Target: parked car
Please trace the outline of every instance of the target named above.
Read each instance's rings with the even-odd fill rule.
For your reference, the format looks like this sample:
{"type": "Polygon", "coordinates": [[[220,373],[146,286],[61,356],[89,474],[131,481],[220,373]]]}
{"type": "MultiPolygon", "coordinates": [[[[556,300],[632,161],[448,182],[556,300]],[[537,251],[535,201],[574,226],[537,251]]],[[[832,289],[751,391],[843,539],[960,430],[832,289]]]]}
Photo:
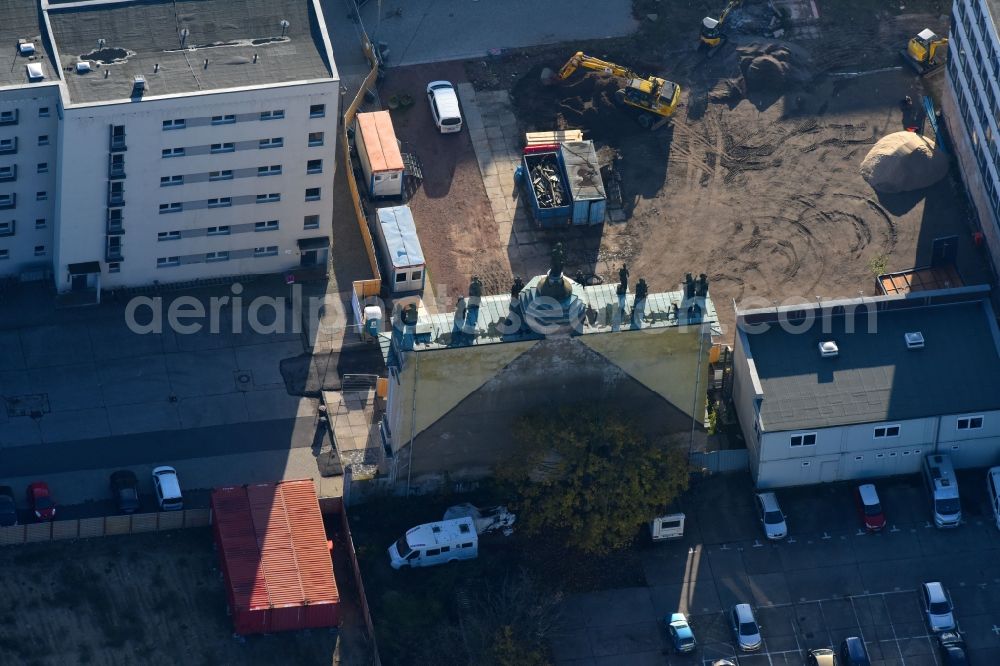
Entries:
{"type": "Polygon", "coordinates": [[[841,643],[840,650],[840,656],[843,663],[842,666],[871,666],[871,662],[864,641],[858,637],[848,637],[841,643]]]}
{"type": "Polygon", "coordinates": [[[665,621],[673,649],[679,653],[686,653],[694,651],[696,647],[696,640],[687,619],[683,613],[673,613],[665,618],[665,621]]]}
{"type": "Polygon", "coordinates": [[[27,497],[28,503],[35,516],[38,520],[46,521],[53,520],[56,512],[56,506],[52,498],[50,490],[47,484],[42,481],[36,481],[27,486],[27,497]]]}
{"type": "Polygon", "coordinates": [[[827,648],[819,648],[808,651],[808,666],[837,666],[837,659],[834,650],[827,648]]]}
{"type": "Polygon", "coordinates": [[[427,86],[426,90],[434,122],[441,133],[450,133],[459,132],[462,127],[462,119],[457,94],[452,84],[447,81],[440,80],[430,82],[427,86]]]}
{"type": "Polygon", "coordinates": [[[855,497],[858,513],[865,528],[870,531],[879,531],[885,526],[886,522],[883,510],[874,484],[862,484],[857,487],[855,491],[855,497]]]}
{"type": "Polygon", "coordinates": [[[117,505],[119,511],[125,513],[132,513],[138,510],[140,503],[139,499],[138,480],[135,474],[129,470],[120,470],[113,473],[110,478],[111,491],[117,505]]]}
{"type": "Polygon", "coordinates": [[[787,527],[785,517],[781,510],[775,493],[771,492],[757,494],[757,505],[761,521],[764,527],[767,538],[774,540],[786,538],[787,533],[787,527]]]}
{"type": "Polygon", "coordinates": [[[964,639],[958,632],[944,632],[938,635],[939,650],[943,666],[966,666],[970,663],[964,639]]]}
{"type": "Polygon", "coordinates": [[[12,488],[8,486],[0,486],[0,526],[5,527],[17,525],[17,512],[15,496],[12,488]]]}
{"type": "Polygon", "coordinates": [[[728,659],[719,659],[712,662],[712,666],[737,666],[736,663],[728,659]]]}
{"type": "Polygon", "coordinates": [[[152,470],[154,489],[157,501],[157,505],[160,510],[166,511],[183,509],[183,500],[176,471],[173,467],[165,466],[159,466],[152,470]]]}
{"type": "Polygon", "coordinates": [[[928,582],[923,584],[921,591],[921,597],[929,628],[932,633],[953,631],[957,628],[953,613],[953,605],[950,596],[940,582],[928,582]]]}
{"type": "Polygon", "coordinates": [[[740,650],[749,652],[760,649],[762,642],[762,636],[750,605],[745,603],[732,606],[730,617],[735,639],[740,650]]]}

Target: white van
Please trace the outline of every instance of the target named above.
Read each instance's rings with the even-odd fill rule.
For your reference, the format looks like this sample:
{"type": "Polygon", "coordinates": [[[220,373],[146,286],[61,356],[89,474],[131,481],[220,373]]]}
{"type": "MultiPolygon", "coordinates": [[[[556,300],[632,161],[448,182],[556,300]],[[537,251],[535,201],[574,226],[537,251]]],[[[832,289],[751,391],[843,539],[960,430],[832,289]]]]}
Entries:
{"type": "Polygon", "coordinates": [[[991,507],[998,528],[1000,528],[1000,467],[991,467],[987,473],[987,489],[991,507]]]}
{"type": "Polygon", "coordinates": [[[159,509],[164,511],[183,510],[183,501],[176,470],[168,466],[161,466],[153,469],[152,473],[154,489],[159,509]]]}
{"type": "Polygon", "coordinates": [[[478,555],[478,535],[471,517],[462,518],[419,525],[409,530],[388,548],[391,566],[395,569],[406,567],[427,567],[467,559],[475,559],[478,555]]]}
{"type": "Polygon", "coordinates": [[[655,542],[682,538],[684,533],[685,513],[676,513],[657,517],[652,520],[649,525],[652,540],[655,542]]]}
{"type": "Polygon", "coordinates": [[[927,487],[932,499],[932,510],[935,526],[939,528],[953,528],[959,526],[961,519],[961,509],[958,486],[952,464],[949,456],[942,454],[931,454],[924,457],[923,472],[927,487]]]}

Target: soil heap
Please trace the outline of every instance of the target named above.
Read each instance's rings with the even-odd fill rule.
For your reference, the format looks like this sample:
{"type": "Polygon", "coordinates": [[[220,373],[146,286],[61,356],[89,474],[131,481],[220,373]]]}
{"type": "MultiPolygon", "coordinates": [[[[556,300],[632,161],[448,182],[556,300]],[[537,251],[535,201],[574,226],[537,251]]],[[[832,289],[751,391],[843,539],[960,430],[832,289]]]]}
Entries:
{"type": "Polygon", "coordinates": [[[861,163],[859,171],[864,179],[876,190],[883,193],[900,193],[925,188],[941,180],[948,171],[949,161],[941,151],[936,151],[934,141],[913,132],[901,131],[886,136],[877,142],[861,163]]]}
{"type": "Polygon", "coordinates": [[[797,78],[797,64],[790,51],[787,47],[776,44],[770,44],[765,46],[751,45],[737,49],[738,56],[740,61],[740,68],[748,90],[773,91],[780,90],[797,78]]]}

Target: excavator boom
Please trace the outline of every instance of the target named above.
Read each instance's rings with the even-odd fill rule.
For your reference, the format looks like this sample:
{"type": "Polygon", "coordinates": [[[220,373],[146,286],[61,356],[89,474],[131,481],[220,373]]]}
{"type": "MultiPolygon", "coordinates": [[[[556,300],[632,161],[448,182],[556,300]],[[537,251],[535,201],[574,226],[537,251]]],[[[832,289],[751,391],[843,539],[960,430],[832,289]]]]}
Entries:
{"type": "Polygon", "coordinates": [[[633,78],[639,76],[631,70],[620,65],[589,56],[581,52],[577,52],[566,62],[560,70],[556,78],[559,80],[565,80],[575,72],[578,68],[582,67],[586,69],[597,71],[603,71],[612,75],[624,78],[633,78]]]}

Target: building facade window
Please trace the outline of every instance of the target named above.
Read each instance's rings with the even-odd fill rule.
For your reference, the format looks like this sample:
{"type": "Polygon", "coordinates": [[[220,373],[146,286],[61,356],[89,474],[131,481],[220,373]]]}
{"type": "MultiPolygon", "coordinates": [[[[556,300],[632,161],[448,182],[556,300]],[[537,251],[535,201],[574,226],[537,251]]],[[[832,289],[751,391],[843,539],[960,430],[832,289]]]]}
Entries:
{"type": "Polygon", "coordinates": [[[261,139],[259,142],[259,149],[277,148],[283,146],[283,137],[277,137],[275,138],[271,138],[261,139]]]}
{"type": "Polygon", "coordinates": [[[311,147],[318,147],[324,145],[324,132],[310,132],[308,135],[308,145],[311,147]]]}
{"type": "Polygon", "coordinates": [[[35,229],[43,229],[47,227],[47,223],[45,218],[36,218],[35,223],[35,229]]]}
{"type": "Polygon", "coordinates": [[[319,228],[319,215],[311,214],[313,215],[305,215],[304,220],[303,228],[307,230],[319,228]]]}
{"type": "Polygon", "coordinates": [[[264,166],[258,167],[257,176],[266,176],[279,175],[282,173],[282,169],[281,165],[272,165],[268,166],[264,166]]]}
{"type": "Polygon", "coordinates": [[[179,257],[175,256],[169,256],[167,257],[161,257],[157,258],[157,268],[176,266],[180,264],[179,257]]]}
{"type": "Polygon", "coordinates": [[[209,181],[214,181],[229,180],[234,178],[232,170],[221,170],[219,171],[213,171],[209,172],[209,181]]]}
{"type": "Polygon", "coordinates": [[[210,153],[226,153],[235,151],[235,143],[231,142],[225,142],[223,143],[216,143],[210,145],[210,153]]]}
{"type": "Polygon", "coordinates": [[[219,115],[211,117],[211,125],[217,125],[232,124],[236,122],[235,115],[231,114],[227,114],[225,115],[219,115]]]}
{"type": "Polygon", "coordinates": [[[260,120],[271,120],[280,119],[284,118],[285,113],[284,110],[273,110],[271,111],[265,111],[260,113],[260,120]]]}
{"type": "Polygon", "coordinates": [[[228,207],[232,205],[232,201],[231,197],[222,197],[220,198],[213,198],[208,200],[207,204],[209,208],[228,207]]]}
{"type": "Polygon", "coordinates": [[[45,134],[47,135],[39,135],[38,138],[38,145],[41,146],[45,146],[49,145],[49,135],[45,134]]]}
{"type": "Polygon", "coordinates": [[[309,114],[310,118],[320,118],[325,117],[325,104],[315,104],[310,106],[310,112],[309,114]]]}
{"type": "Polygon", "coordinates": [[[305,191],[305,201],[315,201],[320,200],[321,196],[321,188],[315,187],[317,188],[307,188],[305,191]]]}
{"type": "Polygon", "coordinates": [[[880,426],[874,428],[874,438],[877,439],[898,437],[900,432],[900,427],[896,424],[891,426],[880,426]]]}
{"type": "Polygon", "coordinates": [[[317,174],[322,173],[323,169],[323,161],[320,159],[307,160],[307,174],[317,174]]]}
{"type": "Polygon", "coordinates": [[[0,167],[0,182],[8,182],[16,180],[17,172],[16,165],[9,165],[0,167]]]}
{"type": "Polygon", "coordinates": [[[254,257],[261,257],[276,256],[278,253],[278,246],[268,246],[264,247],[254,247],[254,257]]]}
{"type": "Polygon", "coordinates": [[[18,112],[15,108],[15,110],[7,110],[0,112],[0,125],[16,125],[18,121],[18,112]]]}
{"type": "Polygon", "coordinates": [[[184,129],[186,126],[186,119],[173,119],[171,120],[166,120],[162,121],[162,130],[169,130],[184,129]]]}
{"type": "Polygon", "coordinates": [[[170,186],[179,185],[183,184],[184,180],[183,175],[176,175],[172,176],[165,176],[160,178],[160,186],[163,187],[170,186]]]}
{"type": "Polygon", "coordinates": [[[36,192],[36,201],[43,201],[47,200],[48,196],[47,195],[47,191],[40,191],[36,192]]]}
{"type": "Polygon", "coordinates": [[[39,257],[44,257],[46,254],[46,249],[44,245],[36,245],[34,248],[34,256],[39,257]]]}
{"type": "Polygon", "coordinates": [[[279,220],[271,220],[267,221],[256,222],[254,225],[254,232],[274,231],[279,229],[279,220]]]}
{"type": "Polygon", "coordinates": [[[177,148],[169,148],[161,150],[161,157],[166,158],[184,156],[185,150],[182,146],[177,148]]]}
{"type": "Polygon", "coordinates": [[[983,426],[983,416],[973,416],[969,417],[962,417],[957,420],[957,429],[960,430],[981,429],[983,426]]]}
{"type": "Polygon", "coordinates": [[[228,235],[230,234],[230,225],[222,225],[220,226],[208,227],[206,230],[207,235],[211,236],[228,235]]]}
{"type": "Polygon", "coordinates": [[[8,260],[10,256],[9,250],[5,249],[0,249],[0,260],[8,260]]]}
{"type": "Polygon", "coordinates": [[[172,203],[159,204],[159,211],[161,214],[168,213],[173,213],[182,211],[182,202],[172,202],[172,203]]]}
{"type": "Polygon", "coordinates": [[[119,273],[121,269],[119,262],[108,262],[108,273],[119,273]]]}
{"type": "Polygon", "coordinates": [[[44,107],[39,107],[38,114],[39,118],[46,118],[50,116],[50,108],[46,106],[44,107]]]}
{"type": "Polygon", "coordinates": [[[816,445],[816,433],[807,433],[805,434],[794,435],[790,437],[790,446],[795,447],[816,445]]]}
{"type": "Polygon", "coordinates": [[[49,170],[47,162],[43,162],[37,164],[36,170],[38,174],[48,173],[49,170]]]}
{"type": "Polygon", "coordinates": [[[229,251],[217,251],[215,252],[209,252],[205,254],[205,262],[212,262],[229,261],[229,251]]]}
{"type": "Polygon", "coordinates": [[[181,237],[181,232],[178,230],[172,230],[174,231],[159,232],[157,235],[157,241],[164,241],[179,240],[181,237]]]}
{"type": "Polygon", "coordinates": [[[262,203],[279,202],[281,197],[279,193],[271,193],[267,194],[258,194],[256,197],[256,203],[262,203]]]}
{"type": "Polygon", "coordinates": [[[14,236],[15,232],[16,225],[14,220],[0,222],[0,237],[14,236]]]}

